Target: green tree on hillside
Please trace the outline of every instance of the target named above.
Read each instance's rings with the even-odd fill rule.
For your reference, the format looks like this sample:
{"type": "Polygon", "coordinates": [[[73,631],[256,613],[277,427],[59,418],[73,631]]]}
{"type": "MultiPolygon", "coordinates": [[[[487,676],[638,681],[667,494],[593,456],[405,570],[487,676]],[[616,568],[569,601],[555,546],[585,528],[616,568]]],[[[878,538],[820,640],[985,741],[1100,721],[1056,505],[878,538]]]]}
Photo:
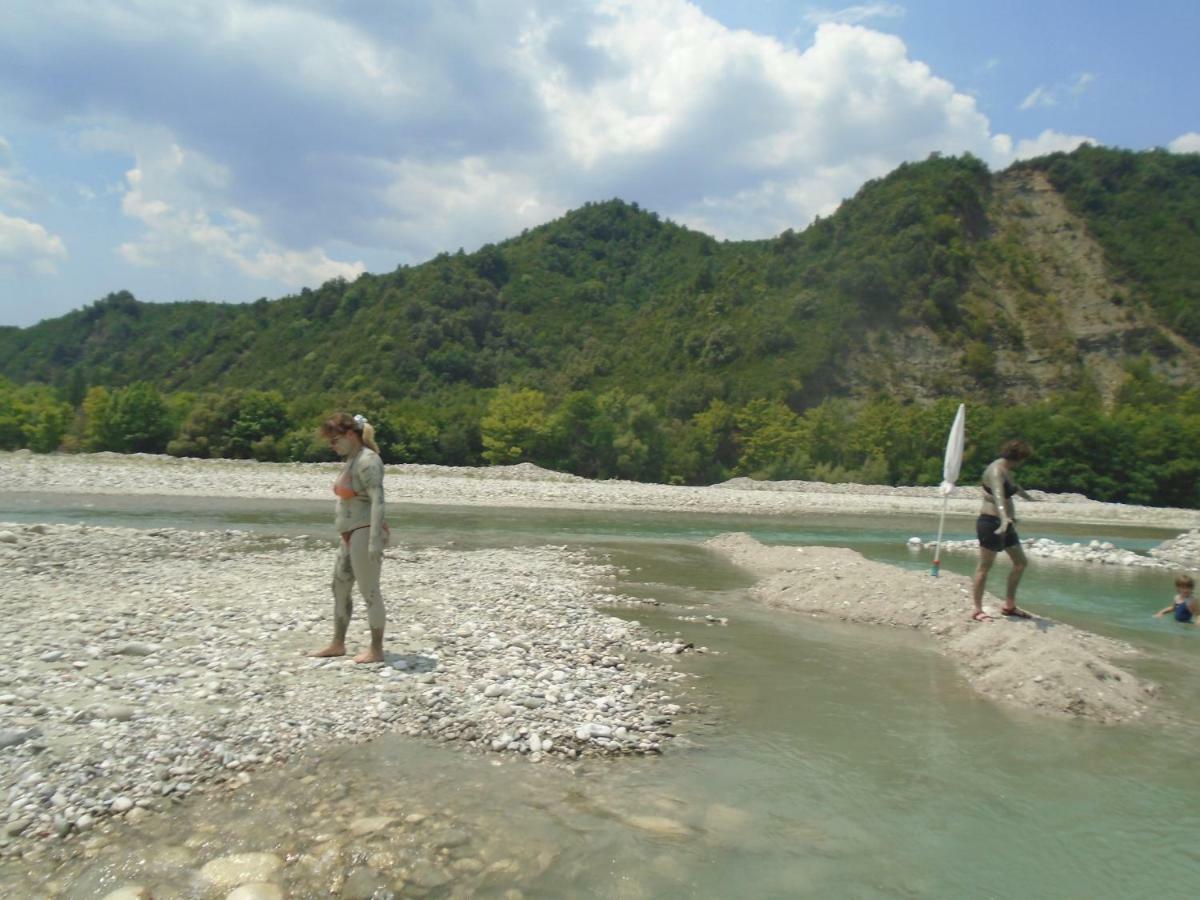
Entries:
{"type": "Polygon", "coordinates": [[[502,387],[489,402],[486,414],[480,423],[484,459],[491,464],[510,464],[540,458],[546,445],[548,421],[545,396],[541,391],[502,387]]]}

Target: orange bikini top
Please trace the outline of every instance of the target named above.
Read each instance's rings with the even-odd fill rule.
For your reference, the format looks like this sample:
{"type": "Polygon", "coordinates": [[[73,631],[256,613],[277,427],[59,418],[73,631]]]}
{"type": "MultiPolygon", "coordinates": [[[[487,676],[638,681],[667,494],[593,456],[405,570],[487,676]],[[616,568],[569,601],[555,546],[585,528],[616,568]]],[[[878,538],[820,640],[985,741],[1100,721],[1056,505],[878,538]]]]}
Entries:
{"type": "Polygon", "coordinates": [[[333,485],[333,491],[339,498],[346,499],[350,499],[356,497],[357,493],[353,490],[352,486],[350,469],[348,467],[339,477],[333,485]]]}

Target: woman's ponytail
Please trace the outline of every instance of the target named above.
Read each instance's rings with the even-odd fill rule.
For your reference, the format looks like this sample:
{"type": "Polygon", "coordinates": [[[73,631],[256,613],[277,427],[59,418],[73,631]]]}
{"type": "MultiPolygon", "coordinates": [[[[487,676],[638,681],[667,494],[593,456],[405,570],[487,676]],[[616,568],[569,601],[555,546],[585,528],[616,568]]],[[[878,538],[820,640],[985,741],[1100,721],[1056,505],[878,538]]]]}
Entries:
{"type": "Polygon", "coordinates": [[[362,440],[365,445],[377,454],[380,452],[379,448],[374,439],[374,427],[363,415],[355,415],[354,419],[359,428],[362,440]]]}

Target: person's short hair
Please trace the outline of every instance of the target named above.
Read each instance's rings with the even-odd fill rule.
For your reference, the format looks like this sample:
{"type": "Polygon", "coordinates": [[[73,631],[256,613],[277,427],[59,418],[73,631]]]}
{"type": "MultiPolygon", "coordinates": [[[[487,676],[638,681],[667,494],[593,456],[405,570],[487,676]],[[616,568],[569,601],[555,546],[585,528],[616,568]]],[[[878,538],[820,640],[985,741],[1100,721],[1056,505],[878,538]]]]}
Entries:
{"type": "Polygon", "coordinates": [[[1033,454],[1033,450],[1029,443],[1023,440],[1017,439],[1012,439],[1003,444],[1000,450],[1000,456],[1005,459],[1011,461],[1022,461],[1029,458],[1033,454]]]}
{"type": "Polygon", "coordinates": [[[1187,589],[1192,590],[1195,588],[1195,582],[1192,576],[1185,574],[1180,574],[1175,579],[1175,585],[1176,589],[1181,590],[1187,589]]]}

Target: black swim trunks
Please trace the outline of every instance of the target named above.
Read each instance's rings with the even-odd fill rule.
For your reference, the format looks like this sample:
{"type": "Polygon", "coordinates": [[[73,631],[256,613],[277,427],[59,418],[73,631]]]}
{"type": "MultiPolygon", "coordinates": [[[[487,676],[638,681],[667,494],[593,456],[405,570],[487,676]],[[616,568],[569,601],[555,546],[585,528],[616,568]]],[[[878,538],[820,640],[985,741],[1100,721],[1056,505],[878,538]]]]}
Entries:
{"type": "Polygon", "coordinates": [[[988,515],[981,515],[977,518],[976,527],[978,540],[981,547],[998,553],[1008,548],[1019,544],[1020,540],[1014,525],[1010,525],[1009,529],[1002,535],[997,533],[1000,525],[1000,517],[988,515]]]}

